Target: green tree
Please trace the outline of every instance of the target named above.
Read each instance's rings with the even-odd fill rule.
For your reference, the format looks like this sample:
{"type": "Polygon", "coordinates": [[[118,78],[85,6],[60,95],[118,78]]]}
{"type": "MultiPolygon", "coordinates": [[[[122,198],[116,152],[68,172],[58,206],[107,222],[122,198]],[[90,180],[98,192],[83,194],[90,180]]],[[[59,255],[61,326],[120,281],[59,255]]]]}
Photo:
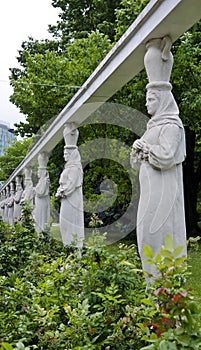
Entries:
{"type": "Polygon", "coordinates": [[[172,75],[173,93],[174,93],[180,109],[180,114],[186,128],[187,156],[184,166],[185,201],[186,209],[186,221],[189,234],[194,235],[200,234],[200,230],[198,223],[201,217],[201,135],[201,121],[200,117],[201,103],[201,95],[200,93],[201,81],[201,21],[200,20],[193,28],[182,36],[175,44],[173,48],[174,58],[174,65],[172,75]]]}
{"type": "Polygon", "coordinates": [[[58,114],[73,96],[77,90],[86,80],[111,48],[111,44],[108,38],[97,31],[91,33],[86,39],[76,39],[73,43],[66,45],[66,53],[59,54],[55,51],[46,51],[42,53],[33,53],[25,50],[21,55],[23,68],[19,71],[12,71],[11,81],[14,91],[10,99],[20,110],[26,117],[26,122],[21,122],[15,125],[18,133],[22,136],[29,136],[37,133],[40,128],[47,122],[58,114]]]}
{"type": "Polygon", "coordinates": [[[151,1],[149,0],[122,0],[118,9],[117,7],[115,11],[116,17],[115,38],[115,40],[118,40],[138,16],[149,2],[151,1]]]}
{"type": "Polygon", "coordinates": [[[115,32],[116,21],[115,14],[115,10],[120,7],[121,0],[104,0],[106,1],[98,0],[52,0],[52,4],[55,8],[59,8],[61,11],[60,16],[59,14],[60,19],[55,26],[49,26],[49,29],[60,42],[61,47],[71,40],[75,38],[86,38],[90,32],[98,30],[106,35],[108,35],[111,40],[113,40],[115,32]]]}
{"type": "Polygon", "coordinates": [[[4,155],[0,157],[0,182],[2,182],[8,179],[9,177],[24,158],[26,155],[30,146],[32,139],[30,138],[28,139],[20,140],[16,140],[14,144],[9,147],[5,149],[5,151],[4,155]]]}

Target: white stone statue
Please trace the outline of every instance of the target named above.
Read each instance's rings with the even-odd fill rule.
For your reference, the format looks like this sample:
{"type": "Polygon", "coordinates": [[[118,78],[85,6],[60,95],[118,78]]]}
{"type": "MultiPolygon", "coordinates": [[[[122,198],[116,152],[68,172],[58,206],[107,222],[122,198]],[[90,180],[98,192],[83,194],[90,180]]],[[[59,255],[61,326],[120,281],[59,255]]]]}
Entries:
{"type": "MultiPolygon", "coordinates": [[[[155,39],[147,45],[148,52],[145,56],[145,66],[149,80],[147,87],[146,106],[151,118],[147,125],[147,129],[143,136],[134,142],[130,158],[132,167],[139,170],[140,190],[140,197],[137,218],[137,235],[138,247],[144,269],[154,275],[155,273],[153,266],[144,263],[143,249],[145,245],[149,245],[155,254],[159,253],[164,242],[165,234],[171,234],[176,247],[181,245],[184,247],[182,255],[186,256],[186,235],[184,205],[183,188],[182,165],[186,155],[185,144],[185,136],[183,124],[179,116],[179,111],[175,100],[171,92],[171,86],[169,79],[172,67],[172,54],[167,50],[164,61],[162,53],[165,39],[155,39]],[[153,48],[156,44],[155,52],[153,48]]],[[[170,49],[169,42],[169,38],[167,38],[168,48],[170,49]]]]}
{"type": "Polygon", "coordinates": [[[5,193],[5,203],[4,201],[5,205],[4,210],[4,215],[3,220],[4,222],[8,222],[8,204],[9,200],[10,192],[9,186],[6,186],[5,193]]]}
{"type": "Polygon", "coordinates": [[[34,191],[32,179],[32,167],[26,167],[24,171],[25,176],[24,181],[24,189],[21,197],[20,204],[22,207],[27,201],[32,205],[33,205],[34,195],[34,191]]]}
{"type": "Polygon", "coordinates": [[[46,168],[49,157],[48,156],[45,152],[43,152],[39,154],[38,159],[39,166],[38,171],[38,176],[39,180],[35,188],[35,201],[34,218],[36,225],[36,231],[38,234],[44,230],[46,225],[47,225],[50,218],[50,207],[49,186],[49,176],[48,172],[46,168]]]}
{"type": "Polygon", "coordinates": [[[66,145],[64,148],[64,158],[66,163],[63,171],[60,177],[59,183],[60,185],[57,191],[56,196],[61,198],[60,219],[60,228],[63,244],[67,246],[73,245],[81,249],[83,245],[84,235],[84,226],[83,203],[82,184],[83,178],[83,174],[79,151],[78,150],[76,145],[78,137],[78,130],[73,128],[73,124],[70,124],[64,127],[64,137],[66,145]]]}
{"type": "Polygon", "coordinates": [[[1,199],[0,203],[1,213],[1,217],[4,222],[4,216],[5,202],[5,191],[4,189],[1,193],[1,199]]]}
{"type": "Polygon", "coordinates": [[[20,201],[22,196],[23,190],[23,188],[21,182],[22,180],[20,176],[16,176],[15,180],[16,186],[16,188],[14,198],[14,212],[13,217],[14,215],[14,221],[18,221],[21,217],[21,210],[20,201]]]}
{"type": "Polygon", "coordinates": [[[14,184],[12,181],[10,184],[10,194],[7,202],[8,212],[8,223],[12,226],[14,223],[14,195],[15,193],[14,184]]]}

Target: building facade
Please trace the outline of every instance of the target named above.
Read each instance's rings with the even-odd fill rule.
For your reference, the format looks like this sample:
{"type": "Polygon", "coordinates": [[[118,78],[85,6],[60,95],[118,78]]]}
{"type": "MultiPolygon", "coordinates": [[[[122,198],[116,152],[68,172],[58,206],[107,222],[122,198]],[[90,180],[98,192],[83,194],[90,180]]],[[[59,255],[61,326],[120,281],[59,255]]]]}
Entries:
{"type": "Polygon", "coordinates": [[[12,144],[14,140],[14,136],[13,131],[14,130],[10,129],[10,125],[8,123],[1,121],[0,122],[0,156],[4,155],[4,150],[12,144]]]}

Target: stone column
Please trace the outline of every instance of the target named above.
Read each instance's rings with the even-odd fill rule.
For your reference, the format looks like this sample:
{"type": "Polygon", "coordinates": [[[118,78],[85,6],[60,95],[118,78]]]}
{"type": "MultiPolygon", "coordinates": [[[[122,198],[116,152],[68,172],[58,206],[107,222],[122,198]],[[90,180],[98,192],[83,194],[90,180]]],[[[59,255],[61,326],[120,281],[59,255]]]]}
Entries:
{"type": "Polygon", "coordinates": [[[21,216],[21,208],[20,203],[23,191],[22,183],[22,178],[20,176],[16,176],[15,180],[16,188],[15,194],[14,197],[14,212],[13,217],[14,215],[14,221],[16,221],[20,220],[21,216]]]}
{"type": "Polygon", "coordinates": [[[32,206],[33,204],[34,196],[34,192],[32,178],[32,166],[27,166],[24,170],[24,189],[21,197],[20,204],[22,206],[26,204],[26,202],[29,202],[32,206]]]}
{"type": "Polygon", "coordinates": [[[39,154],[38,159],[38,176],[39,180],[35,188],[35,201],[34,218],[36,225],[36,231],[39,235],[40,232],[44,231],[45,227],[48,223],[50,218],[50,206],[49,185],[49,175],[47,169],[47,164],[49,159],[49,155],[45,152],[43,152],[39,154]]]}
{"type": "Polygon", "coordinates": [[[80,156],[77,146],[77,142],[79,133],[76,128],[74,123],[69,123],[64,126],[64,131],[63,133],[65,142],[64,153],[65,167],[60,177],[59,183],[60,185],[57,191],[56,196],[61,198],[60,219],[60,228],[62,240],[65,246],[73,246],[77,247],[81,249],[83,245],[84,235],[84,225],[83,202],[82,184],[83,178],[83,174],[80,156]]]}
{"type": "Polygon", "coordinates": [[[146,46],[147,50],[144,60],[146,70],[149,82],[147,86],[146,104],[148,113],[152,116],[147,125],[147,129],[142,137],[134,142],[131,154],[131,166],[136,169],[139,169],[140,189],[140,198],[137,217],[137,233],[138,247],[142,262],[143,268],[154,276],[156,273],[153,266],[145,263],[144,250],[145,245],[150,246],[155,254],[160,253],[161,248],[164,244],[164,239],[167,234],[171,235],[176,246],[183,246],[183,250],[182,255],[186,256],[186,234],[184,208],[182,165],[186,155],[185,146],[185,137],[183,124],[179,116],[179,110],[171,91],[172,87],[169,81],[173,64],[173,57],[171,51],[171,41],[169,37],[150,40],[146,46]]]}
{"type": "Polygon", "coordinates": [[[13,217],[14,211],[14,195],[15,193],[14,184],[12,181],[9,186],[10,186],[10,193],[9,198],[7,203],[8,211],[8,223],[12,226],[14,223],[14,215],[13,217]]]}

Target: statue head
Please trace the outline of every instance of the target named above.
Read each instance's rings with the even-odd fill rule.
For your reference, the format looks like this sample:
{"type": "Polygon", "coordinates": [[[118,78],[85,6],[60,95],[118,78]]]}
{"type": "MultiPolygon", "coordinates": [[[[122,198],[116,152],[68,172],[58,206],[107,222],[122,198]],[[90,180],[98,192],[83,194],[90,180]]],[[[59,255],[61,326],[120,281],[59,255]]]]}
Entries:
{"type": "Polygon", "coordinates": [[[73,147],[69,147],[65,146],[64,149],[64,159],[66,163],[69,159],[72,153],[75,148],[73,147]]]}
{"type": "Polygon", "coordinates": [[[149,114],[152,116],[155,114],[159,107],[160,101],[159,95],[156,90],[148,90],[146,96],[146,105],[148,113],[149,114]]]}

